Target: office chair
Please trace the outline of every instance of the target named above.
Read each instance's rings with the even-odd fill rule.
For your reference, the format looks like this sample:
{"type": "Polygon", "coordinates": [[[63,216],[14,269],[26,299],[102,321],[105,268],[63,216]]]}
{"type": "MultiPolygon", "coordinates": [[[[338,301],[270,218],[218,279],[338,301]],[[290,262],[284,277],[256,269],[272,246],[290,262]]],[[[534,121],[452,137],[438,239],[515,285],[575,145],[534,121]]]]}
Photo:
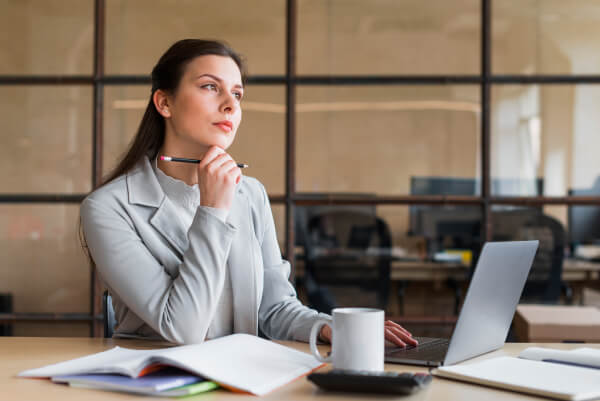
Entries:
{"type": "MultiPolygon", "coordinates": [[[[597,244],[600,240],[600,207],[591,205],[568,205],[569,246],[572,255],[576,255],[577,246],[585,244],[597,244]]],[[[600,177],[597,177],[591,188],[585,188],[571,189],[567,192],[569,196],[581,196],[596,197],[600,196],[600,177]]]]}
{"type": "Polygon", "coordinates": [[[540,244],[524,289],[520,303],[536,303],[555,304],[560,300],[561,294],[565,294],[568,303],[572,303],[572,291],[562,280],[563,263],[566,241],[566,233],[561,223],[552,217],[542,213],[539,209],[528,208],[522,209],[493,212],[492,219],[494,240],[504,241],[515,240],[539,240],[540,244]]]}
{"type": "Polygon", "coordinates": [[[112,298],[108,291],[104,291],[102,298],[103,318],[104,338],[112,338],[115,327],[117,323],[112,303],[112,298]]]}
{"type": "Polygon", "coordinates": [[[389,296],[391,257],[391,235],[388,225],[380,218],[370,213],[357,210],[340,209],[327,211],[312,216],[308,222],[305,250],[305,285],[309,302],[317,310],[328,313],[337,306],[335,299],[327,287],[351,286],[376,292],[377,308],[386,309],[389,296]]]}
{"type": "MultiPolygon", "coordinates": [[[[13,313],[13,297],[12,293],[0,293],[0,313],[13,313]]],[[[3,323],[5,324],[0,324],[0,336],[13,336],[13,328],[12,324],[8,323],[3,323]]]]}

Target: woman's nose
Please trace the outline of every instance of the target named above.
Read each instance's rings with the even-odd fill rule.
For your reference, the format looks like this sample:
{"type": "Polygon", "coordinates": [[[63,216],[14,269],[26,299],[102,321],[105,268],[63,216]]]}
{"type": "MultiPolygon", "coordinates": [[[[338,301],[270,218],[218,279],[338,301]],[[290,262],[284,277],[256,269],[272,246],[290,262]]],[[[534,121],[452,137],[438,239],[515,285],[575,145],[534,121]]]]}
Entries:
{"type": "Polygon", "coordinates": [[[227,112],[225,113],[230,114],[234,112],[237,106],[235,97],[231,94],[226,94],[221,107],[222,111],[223,112],[227,112]]]}

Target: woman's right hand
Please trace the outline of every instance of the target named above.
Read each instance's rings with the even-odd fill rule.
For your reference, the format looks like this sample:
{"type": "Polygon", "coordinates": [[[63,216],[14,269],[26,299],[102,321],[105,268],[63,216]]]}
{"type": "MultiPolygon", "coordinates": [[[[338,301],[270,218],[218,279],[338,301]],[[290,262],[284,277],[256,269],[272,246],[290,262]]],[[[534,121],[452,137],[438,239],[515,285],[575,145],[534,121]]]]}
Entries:
{"type": "Polygon", "coordinates": [[[200,205],[205,206],[222,209],[229,210],[232,202],[235,189],[241,178],[241,170],[231,156],[222,149],[214,145],[203,157],[198,166],[198,175],[200,194],[200,205]]]}

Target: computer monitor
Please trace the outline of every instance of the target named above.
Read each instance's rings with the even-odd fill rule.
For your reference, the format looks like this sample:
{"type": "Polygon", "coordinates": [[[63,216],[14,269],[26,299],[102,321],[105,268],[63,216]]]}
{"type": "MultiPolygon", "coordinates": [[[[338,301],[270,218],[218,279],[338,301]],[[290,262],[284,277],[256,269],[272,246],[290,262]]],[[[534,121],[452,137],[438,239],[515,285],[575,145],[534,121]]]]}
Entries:
{"type": "MultiPolygon", "coordinates": [[[[544,179],[539,177],[534,179],[514,178],[493,178],[491,182],[491,194],[494,196],[542,196],[544,189],[544,179]]],[[[479,191],[481,185],[478,181],[477,190],[479,191]]]]}
{"type": "MultiPolygon", "coordinates": [[[[427,176],[411,176],[410,189],[412,195],[440,195],[473,196],[481,194],[481,180],[477,178],[445,177],[427,176]]],[[[539,196],[543,195],[544,179],[539,177],[534,179],[512,178],[493,178],[491,182],[491,191],[493,196],[539,196]]]]}
{"type": "MultiPolygon", "coordinates": [[[[585,244],[600,244],[600,206],[586,205],[570,205],[568,208],[569,242],[573,252],[578,245],[585,244]]],[[[600,177],[598,177],[595,182],[592,188],[582,189],[573,189],[569,190],[569,195],[574,196],[600,196],[600,177]]]]}
{"type": "MultiPolygon", "coordinates": [[[[417,205],[409,207],[409,235],[422,236],[427,240],[428,254],[443,250],[445,242],[449,242],[451,247],[472,249],[481,239],[481,223],[482,217],[481,208],[477,206],[444,206],[417,205]]],[[[481,180],[474,178],[417,176],[410,179],[411,195],[431,195],[476,196],[481,194],[481,180]]],[[[541,195],[543,191],[543,179],[495,178],[491,181],[492,193],[497,196],[532,195],[541,195]]],[[[523,207],[502,206],[501,210],[510,209],[519,209],[523,207]]]]}
{"type": "Polygon", "coordinates": [[[430,256],[446,249],[472,249],[480,243],[481,233],[481,225],[482,215],[480,207],[476,206],[461,207],[448,206],[440,207],[424,208],[418,211],[421,228],[421,234],[427,241],[427,251],[430,256]]]}
{"type": "MultiPolygon", "coordinates": [[[[428,239],[437,239],[437,220],[442,220],[447,221],[452,218],[463,220],[461,215],[466,213],[471,219],[473,207],[454,206],[450,207],[444,207],[425,205],[411,205],[409,208],[409,235],[423,236],[428,239]]],[[[411,195],[443,195],[466,196],[472,196],[476,195],[477,189],[477,184],[475,178],[433,177],[420,177],[411,177],[410,188],[411,195]]]]}
{"type": "Polygon", "coordinates": [[[411,195],[476,195],[478,191],[477,185],[478,181],[473,178],[444,177],[423,176],[425,177],[413,176],[410,183],[410,191],[411,195]]]}

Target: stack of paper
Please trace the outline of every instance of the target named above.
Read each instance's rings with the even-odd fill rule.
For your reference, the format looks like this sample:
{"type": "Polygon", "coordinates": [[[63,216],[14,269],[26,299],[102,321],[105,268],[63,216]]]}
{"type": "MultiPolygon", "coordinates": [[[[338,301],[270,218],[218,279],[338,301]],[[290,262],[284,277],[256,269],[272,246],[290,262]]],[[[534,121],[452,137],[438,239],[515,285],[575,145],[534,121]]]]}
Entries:
{"type": "Polygon", "coordinates": [[[167,368],[136,378],[131,378],[127,376],[112,374],[85,374],[79,375],[57,376],[52,377],[52,381],[59,383],[66,383],[73,387],[81,387],[113,391],[117,391],[148,395],[171,397],[177,397],[190,395],[209,391],[218,388],[217,384],[211,381],[207,381],[199,377],[177,369],[167,368]]]}

